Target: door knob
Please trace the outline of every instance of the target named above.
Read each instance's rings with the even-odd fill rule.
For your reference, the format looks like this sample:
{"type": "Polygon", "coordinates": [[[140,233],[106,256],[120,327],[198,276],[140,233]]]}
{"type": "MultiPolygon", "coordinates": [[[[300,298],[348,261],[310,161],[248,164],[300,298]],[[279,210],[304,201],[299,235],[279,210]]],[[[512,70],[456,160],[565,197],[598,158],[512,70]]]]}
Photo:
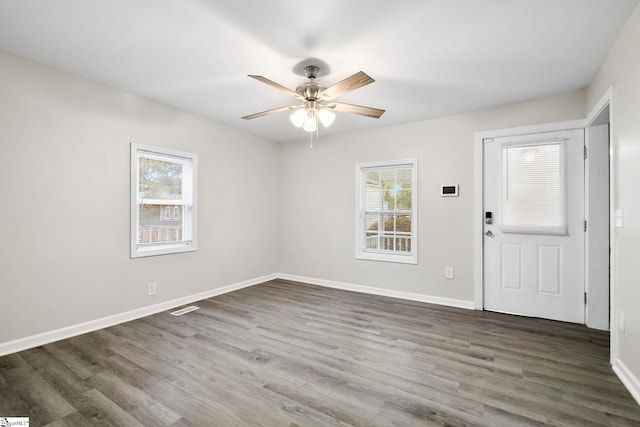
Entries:
{"type": "Polygon", "coordinates": [[[485,235],[489,237],[493,237],[494,236],[491,230],[489,230],[485,232],[485,235]]]}

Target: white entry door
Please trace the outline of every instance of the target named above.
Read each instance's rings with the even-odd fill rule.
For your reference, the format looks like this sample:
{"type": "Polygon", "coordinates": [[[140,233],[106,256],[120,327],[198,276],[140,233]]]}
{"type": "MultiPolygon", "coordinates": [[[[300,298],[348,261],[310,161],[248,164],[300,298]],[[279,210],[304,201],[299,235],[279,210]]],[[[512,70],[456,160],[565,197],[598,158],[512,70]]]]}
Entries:
{"type": "Polygon", "coordinates": [[[484,141],[484,209],[485,213],[484,236],[484,308],[488,310],[579,323],[584,323],[584,133],[581,129],[521,136],[496,138],[484,141]]]}

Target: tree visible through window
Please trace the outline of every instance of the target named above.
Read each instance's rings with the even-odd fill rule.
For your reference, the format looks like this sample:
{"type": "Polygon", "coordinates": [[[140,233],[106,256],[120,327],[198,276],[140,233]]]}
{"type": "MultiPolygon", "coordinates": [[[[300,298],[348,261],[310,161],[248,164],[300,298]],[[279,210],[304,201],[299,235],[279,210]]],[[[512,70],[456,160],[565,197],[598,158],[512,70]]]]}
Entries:
{"type": "Polygon", "coordinates": [[[191,154],[143,146],[132,144],[132,179],[132,218],[132,257],[154,255],[195,250],[194,234],[195,226],[195,155],[191,154]]]}

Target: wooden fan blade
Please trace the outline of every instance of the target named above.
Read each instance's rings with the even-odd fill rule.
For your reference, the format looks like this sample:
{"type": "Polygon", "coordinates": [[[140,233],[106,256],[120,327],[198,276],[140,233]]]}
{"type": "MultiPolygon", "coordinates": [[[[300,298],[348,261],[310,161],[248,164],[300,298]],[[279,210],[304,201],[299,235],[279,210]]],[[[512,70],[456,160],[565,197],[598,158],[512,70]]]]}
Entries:
{"type": "Polygon", "coordinates": [[[349,92],[374,82],[375,80],[362,71],[357,73],[325,89],[319,94],[319,98],[323,100],[330,100],[349,92]]]}
{"type": "Polygon", "coordinates": [[[262,76],[254,75],[247,75],[249,77],[264,83],[282,91],[292,96],[305,101],[304,97],[300,95],[294,91],[288,88],[273,81],[262,76]]]}
{"type": "Polygon", "coordinates": [[[326,106],[333,111],[357,114],[373,118],[379,118],[386,110],[375,108],[343,103],[332,103],[326,106]]]}
{"type": "Polygon", "coordinates": [[[294,109],[300,108],[302,106],[283,106],[285,107],[281,107],[249,115],[242,117],[242,119],[250,120],[253,119],[261,117],[267,115],[280,112],[293,110],[294,109]]]}

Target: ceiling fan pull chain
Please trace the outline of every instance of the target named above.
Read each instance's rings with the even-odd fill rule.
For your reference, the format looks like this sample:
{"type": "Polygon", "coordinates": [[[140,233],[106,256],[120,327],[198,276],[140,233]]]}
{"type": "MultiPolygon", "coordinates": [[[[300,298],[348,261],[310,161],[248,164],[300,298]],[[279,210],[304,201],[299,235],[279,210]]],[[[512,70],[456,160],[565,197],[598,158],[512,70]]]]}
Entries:
{"type": "Polygon", "coordinates": [[[309,148],[312,149],[313,149],[313,139],[314,133],[316,138],[315,139],[317,143],[319,139],[319,129],[318,118],[316,115],[315,119],[316,121],[316,128],[315,132],[310,132],[310,144],[309,148]]]}

